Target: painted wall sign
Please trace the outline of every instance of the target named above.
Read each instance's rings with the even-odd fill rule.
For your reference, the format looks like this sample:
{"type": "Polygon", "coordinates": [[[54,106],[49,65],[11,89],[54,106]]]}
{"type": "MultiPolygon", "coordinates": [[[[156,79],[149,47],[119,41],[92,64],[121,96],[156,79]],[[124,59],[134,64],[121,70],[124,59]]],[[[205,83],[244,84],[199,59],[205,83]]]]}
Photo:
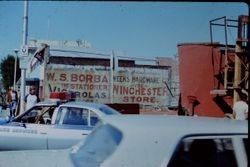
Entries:
{"type": "Polygon", "coordinates": [[[108,103],[110,102],[110,98],[113,98],[113,103],[137,103],[149,105],[156,104],[167,105],[168,99],[168,91],[166,86],[164,82],[168,82],[168,75],[169,71],[165,69],[144,69],[128,68],[122,71],[115,71],[113,75],[113,84],[112,86],[113,90],[112,97],[110,95],[111,86],[110,71],[104,70],[77,70],[69,69],[71,70],[59,69],[50,69],[46,71],[45,78],[45,99],[49,97],[50,92],[59,91],[70,91],[76,93],[77,100],[91,101],[93,102],[108,103]]]}

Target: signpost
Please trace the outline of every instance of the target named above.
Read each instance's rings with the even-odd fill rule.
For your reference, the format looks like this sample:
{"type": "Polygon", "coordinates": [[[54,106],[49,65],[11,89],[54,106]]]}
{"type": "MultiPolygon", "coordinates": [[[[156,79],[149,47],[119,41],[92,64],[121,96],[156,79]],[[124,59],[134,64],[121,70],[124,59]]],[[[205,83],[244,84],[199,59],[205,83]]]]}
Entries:
{"type": "Polygon", "coordinates": [[[26,0],[24,2],[24,9],[23,26],[23,41],[20,52],[20,59],[21,77],[21,81],[20,94],[20,114],[24,112],[24,106],[25,92],[26,82],[25,84],[26,76],[27,63],[28,51],[27,41],[28,31],[28,1],[26,0]]]}

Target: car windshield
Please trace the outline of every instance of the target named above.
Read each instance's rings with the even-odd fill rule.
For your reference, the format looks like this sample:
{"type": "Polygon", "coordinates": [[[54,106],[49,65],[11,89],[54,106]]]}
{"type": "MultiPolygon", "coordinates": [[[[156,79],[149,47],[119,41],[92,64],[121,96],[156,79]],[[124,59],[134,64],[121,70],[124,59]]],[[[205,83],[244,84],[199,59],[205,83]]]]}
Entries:
{"type": "Polygon", "coordinates": [[[28,111],[12,120],[12,122],[16,122],[31,123],[39,123],[38,118],[39,117],[41,119],[48,118],[46,119],[51,119],[53,113],[55,108],[55,106],[36,106],[32,108],[28,110],[28,111]]]}
{"type": "Polygon", "coordinates": [[[85,142],[82,142],[77,145],[73,147],[71,154],[71,158],[73,162],[76,167],[81,167],[83,163],[85,166],[92,167],[100,166],[102,162],[114,152],[121,141],[123,136],[121,132],[117,129],[110,125],[106,124],[98,124],[96,129],[89,135],[85,142]]]}

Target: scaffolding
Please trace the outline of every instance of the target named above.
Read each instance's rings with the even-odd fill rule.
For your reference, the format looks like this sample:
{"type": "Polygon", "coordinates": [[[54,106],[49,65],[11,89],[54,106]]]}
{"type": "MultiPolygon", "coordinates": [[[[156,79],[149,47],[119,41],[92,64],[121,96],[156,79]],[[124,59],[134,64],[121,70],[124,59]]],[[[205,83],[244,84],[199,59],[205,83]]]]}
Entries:
{"type": "MultiPolygon", "coordinates": [[[[220,26],[224,28],[224,37],[225,43],[220,45],[220,53],[221,53],[220,57],[219,70],[217,74],[215,74],[215,79],[216,77],[218,81],[216,85],[214,82],[216,91],[212,91],[216,94],[230,95],[233,96],[233,101],[234,103],[238,100],[240,95],[244,92],[248,97],[249,75],[249,20],[249,16],[240,15],[237,20],[227,19],[224,15],[224,17],[217,18],[210,21],[210,36],[211,44],[214,44],[214,40],[213,27],[216,26],[220,26]],[[236,28],[238,33],[237,38],[234,45],[230,45],[228,42],[228,28],[236,28]],[[221,89],[221,83],[224,86],[221,89]]],[[[213,51],[212,53],[212,59],[214,58],[213,51]]]]}

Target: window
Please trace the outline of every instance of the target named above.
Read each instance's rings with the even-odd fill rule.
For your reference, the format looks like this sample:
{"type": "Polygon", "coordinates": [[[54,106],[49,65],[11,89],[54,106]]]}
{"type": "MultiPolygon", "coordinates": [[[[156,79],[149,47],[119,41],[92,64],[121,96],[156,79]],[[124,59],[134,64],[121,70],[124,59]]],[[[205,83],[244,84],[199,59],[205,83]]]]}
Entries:
{"type": "MultiPolygon", "coordinates": [[[[61,113],[59,114],[63,114],[63,112],[65,116],[62,116],[63,120],[63,124],[74,125],[94,126],[96,125],[96,124],[99,120],[98,116],[92,111],[88,109],[83,108],[71,107],[65,107],[61,109],[61,113]]],[[[59,118],[60,116],[56,117],[59,118]]]]}
{"type": "Polygon", "coordinates": [[[84,109],[74,107],[70,107],[66,108],[68,109],[67,113],[65,115],[64,119],[63,124],[76,125],[88,125],[88,122],[84,113],[86,113],[82,110],[84,109]]]}
{"type": "Polygon", "coordinates": [[[182,141],[179,145],[173,157],[170,161],[168,167],[192,167],[196,166],[205,167],[236,167],[237,165],[236,157],[234,151],[234,146],[231,138],[226,138],[221,137],[223,138],[187,138],[183,140],[182,141]]]}
{"type": "Polygon", "coordinates": [[[49,123],[49,120],[51,120],[51,117],[54,111],[55,107],[51,106],[38,106],[30,109],[29,112],[25,113],[25,114],[18,117],[14,120],[12,121],[15,122],[32,123],[36,123],[35,124],[39,123],[43,124],[45,123],[49,123]]]}
{"type": "Polygon", "coordinates": [[[72,161],[76,167],[84,166],[93,167],[100,166],[101,163],[115,151],[122,139],[122,133],[117,129],[109,125],[105,124],[103,125],[99,124],[99,125],[95,131],[89,135],[85,142],[82,142],[77,145],[77,147],[73,148],[71,155],[72,161]]]}
{"type": "Polygon", "coordinates": [[[96,113],[88,109],[84,109],[83,107],[82,111],[82,115],[81,118],[83,119],[84,123],[84,125],[93,126],[97,125],[96,124],[99,120],[99,119],[96,113]]]}

